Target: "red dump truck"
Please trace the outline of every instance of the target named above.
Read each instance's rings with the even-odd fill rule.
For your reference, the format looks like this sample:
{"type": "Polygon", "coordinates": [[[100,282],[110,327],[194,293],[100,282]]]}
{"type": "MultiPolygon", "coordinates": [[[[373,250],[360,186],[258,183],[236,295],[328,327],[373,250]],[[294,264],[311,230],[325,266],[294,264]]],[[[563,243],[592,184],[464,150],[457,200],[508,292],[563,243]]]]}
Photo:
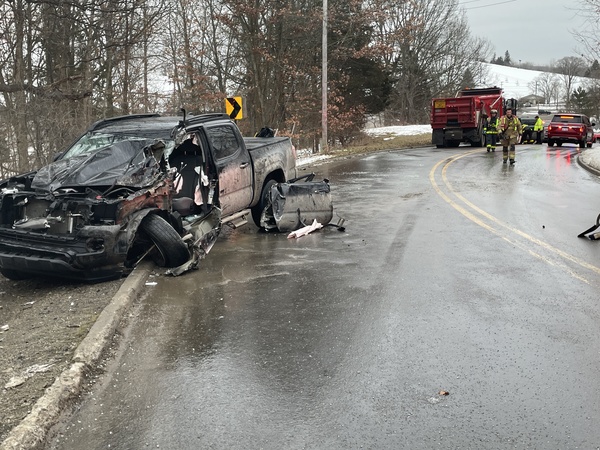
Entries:
{"type": "Polygon", "coordinates": [[[485,116],[489,116],[492,109],[497,109],[500,116],[507,108],[511,108],[516,115],[517,101],[514,99],[505,99],[502,88],[494,87],[487,88],[466,89],[459,91],[455,97],[432,99],[430,117],[430,121],[432,129],[432,144],[439,148],[450,147],[458,147],[462,141],[476,147],[484,145],[483,123],[485,116]]]}

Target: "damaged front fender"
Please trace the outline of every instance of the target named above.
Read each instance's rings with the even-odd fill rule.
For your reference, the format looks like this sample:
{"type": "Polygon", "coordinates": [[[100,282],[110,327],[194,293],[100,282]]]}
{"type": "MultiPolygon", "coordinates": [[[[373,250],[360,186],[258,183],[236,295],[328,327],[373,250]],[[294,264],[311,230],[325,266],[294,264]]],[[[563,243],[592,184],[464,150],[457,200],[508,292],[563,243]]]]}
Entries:
{"type": "Polygon", "coordinates": [[[205,258],[215,243],[221,231],[221,210],[216,207],[212,207],[208,214],[194,219],[184,227],[187,232],[182,239],[186,242],[189,248],[191,257],[187,262],[178,267],[167,270],[165,274],[177,276],[191,270],[197,269],[201,260],[205,258]]]}

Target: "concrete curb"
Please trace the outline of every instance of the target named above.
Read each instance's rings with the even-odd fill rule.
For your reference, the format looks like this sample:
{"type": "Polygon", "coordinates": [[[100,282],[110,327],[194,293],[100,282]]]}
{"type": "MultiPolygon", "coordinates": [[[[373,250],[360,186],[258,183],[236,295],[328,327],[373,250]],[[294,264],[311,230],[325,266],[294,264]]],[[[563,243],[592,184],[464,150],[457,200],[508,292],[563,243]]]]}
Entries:
{"type": "Polygon", "coordinates": [[[121,320],[134,301],[140,294],[153,266],[151,262],[143,262],[134,269],[121,286],[111,301],[104,309],[84,339],[76,349],[73,358],[73,362],[70,367],[63,371],[60,375],[33,407],[31,412],[15,427],[11,430],[7,437],[0,445],[0,450],[43,449],[46,441],[47,435],[51,427],[58,423],[62,411],[76,400],[81,392],[87,375],[94,367],[104,352],[109,346],[121,320]]]}
{"type": "Polygon", "coordinates": [[[589,157],[584,153],[581,154],[577,156],[577,161],[580,166],[592,173],[598,176],[600,176],[600,168],[595,167],[595,165],[590,164],[591,158],[587,158],[589,157]]]}

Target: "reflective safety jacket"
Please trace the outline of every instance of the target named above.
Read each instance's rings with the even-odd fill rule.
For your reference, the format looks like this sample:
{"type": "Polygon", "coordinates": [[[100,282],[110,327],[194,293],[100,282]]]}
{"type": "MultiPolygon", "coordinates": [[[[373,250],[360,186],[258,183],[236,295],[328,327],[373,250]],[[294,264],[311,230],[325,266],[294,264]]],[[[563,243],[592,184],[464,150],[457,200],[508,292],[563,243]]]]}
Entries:
{"type": "Polygon", "coordinates": [[[533,129],[535,131],[542,131],[543,129],[543,122],[541,118],[538,118],[535,123],[533,129]]]}
{"type": "Polygon", "coordinates": [[[520,121],[517,117],[513,115],[512,117],[502,116],[500,120],[500,132],[504,133],[504,136],[506,139],[515,138],[522,134],[522,126],[520,121]]]}
{"type": "Polygon", "coordinates": [[[498,130],[499,120],[497,116],[495,117],[491,117],[487,119],[484,125],[484,129],[486,134],[498,134],[498,130]]]}

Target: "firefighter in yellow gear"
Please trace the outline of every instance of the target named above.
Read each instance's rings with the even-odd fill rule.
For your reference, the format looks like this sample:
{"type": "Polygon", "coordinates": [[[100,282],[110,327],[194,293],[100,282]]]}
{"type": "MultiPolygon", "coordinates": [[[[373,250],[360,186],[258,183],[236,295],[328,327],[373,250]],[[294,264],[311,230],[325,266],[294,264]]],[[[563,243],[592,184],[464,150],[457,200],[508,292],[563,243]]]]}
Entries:
{"type": "Polygon", "coordinates": [[[503,148],[503,163],[505,164],[509,159],[512,166],[515,162],[515,147],[522,133],[522,126],[520,121],[516,116],[512,114],[512,109],[508,108],[506,111],[505,115],[501,117],[499,130],[501,134],[501,141],[503,148]]]}
{"type": "Polygon", "coordinates": [[[521,142],[517,142],[520,144],[533,144],[534,141],[533,136],[533,127],[530,126],[525,123],[520,119],[521,123],[521,127],[523,130],[523,134],[521,137],[521,142]]]}
{"type": "Polygon", "coordinates": [[[490,117],[485,119],[484,124],[484,129],[486,144],[487,152],[495,152],[497,142],[498,132],[499,119],[497,114],[497,110],[493,109],[492,108],[490,117]]]}
{"type": "Polygon", "coordinates": [[[538,144],[542,144],[542,143],[544,124],[543,120],[538,116],[537,115],[535,116],[536,120],[533,129],[536,134],[536,139],[535,143],[538,144]]]}

